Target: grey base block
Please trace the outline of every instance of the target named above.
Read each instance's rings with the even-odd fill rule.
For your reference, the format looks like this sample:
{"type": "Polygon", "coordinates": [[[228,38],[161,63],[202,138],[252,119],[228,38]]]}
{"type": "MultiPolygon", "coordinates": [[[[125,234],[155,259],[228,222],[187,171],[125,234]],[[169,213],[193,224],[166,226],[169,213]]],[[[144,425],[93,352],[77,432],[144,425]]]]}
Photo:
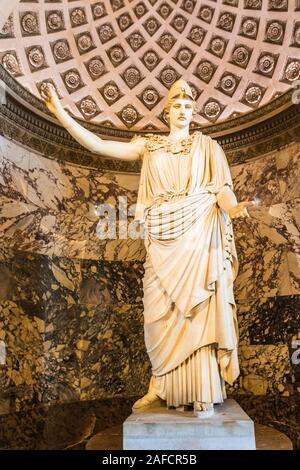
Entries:
{"type": "Polygon", "coordinates": [[[209,418],[196,418],[192,411],[182,412],[161,407],[153,408],[147,411],[130,415],[123,424],[123,450],[256,450],[255,442],[254,423],[235,400],[228,399],[223,404],[215,405],[215,414],[209,418]]]}

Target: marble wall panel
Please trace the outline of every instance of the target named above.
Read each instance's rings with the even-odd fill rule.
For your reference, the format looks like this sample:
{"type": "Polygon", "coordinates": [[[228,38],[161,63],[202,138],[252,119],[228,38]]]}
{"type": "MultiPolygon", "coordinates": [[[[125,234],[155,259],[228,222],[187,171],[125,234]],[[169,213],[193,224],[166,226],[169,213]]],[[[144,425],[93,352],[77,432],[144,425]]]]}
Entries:
{"type": "MultiPolygon", "coordinates": [[[[100,239],[97,233],[97,229],[98,219],[85,223],[83,233],[74,233],[74,238],[67,238],[68,227],[64,228],[65,236],[60,232],[56,232],[54,243],[54,254],[58,256],[70,256],[73,258],[97,260],[102,259],[110,261],[120,261],[145,260],[145,248],[142,238],[136,239],[128,237],[120,238],[112,238],[100,239]]],[[[59,220],[64,218],[65,214],[61,213],[58,217],[59,220]]]]}
{"type": "Polygon", "coordinates": [[[14,250],[3,246],[0,249],[0,301],[10,300],[14,298],[15,288],[15,280],[13,272],[13,264],[14,250]]]}
{"type": "MultiPolygon", "coordinates": [[[[129,261],[134,260],[141,261],[145,262],[146,253],[144,243],[142,239],[134,239],[128,238],[125,240],[114,240],[108,241],[105,245],[105,249],[103,252],[103,258],[109,260],[120,260],[129,261]]],[[[99,259],[99,256],[95,256],[95,259],[99,259]]]]}
{"type": "Polygon", "coordinates": [[[292,249],[287,249],[287,258],[290,281],[293,294],[300,294],[300,245],[299,241],[300,237],[299,235],[300,229],[300,198],[296,198],[285,202],[288,209],[289,220],[289,224],[288,228],[291,232],[293,238],[293,242],[292,249]]]}
{"type": "Polygon", "coordinates": [[[276,155],[272,153],[271,155],[244,164],[232,166],[230,170],[233,179],[234,191],[237,197],[238,201],[258,199],[260,206],[268,206],[282,202],[282,197],[280,191],[280,184],[277,176],[276,155]]]}
{"type": "Polygon", "coordinates": [[[115,302],[122,301],[135,303],[141,301],[142,295],[142,278],[144,271],[142,261],[81,260],[64,257],[53,256],[49,257],[45,255],[2,247],[0,251],[0,270],[3,274],[3,285],[3,291],[13,289],[14,293],[10,298],[17,300],[39,303],[49,301],[62,304],[82,303],[93,304],[102,302],[101,295],[98,300],[96,291],[108,290],[111,298],[115,302]]]}
{"type": "Polygon", "coordinates": [[[298,332],[300,328],[300,298],[297,294],[292,296],[263,297],[248,301],[237,301],[238,320],[240,335],[240,339],[239,344],[242,346],[260,344],[269,345],[290,344],[291,340],[298,332]]]}
{"type": "Polygon", "coordinates": [[[296,221],[293,215],[291,203],[282,203],[267,207],[251,208],[251,218],[234,219],[234,230],[239,263],[239,273],[235,283],[235,294],[238,299],[257,298],[261,296],[289,295],[295,293],[297,280],[293,280],[293,288],[290,276],[290,270],[295,273],[296,269],[295,257],[299,250],[299,234],[296,221]],[[289,255],[291,268],[288,263],[289,255]]]}
{"type": "MultiPolygon", "coordinates": [[[[2,248],[0,252],[0,272],[7,282],[0,290],[2,301],[9,299],[17,304],[22,311],[25,320],[42,322],[46,328],[42,340],[44,368],[39,379],[39,395],[37,400],[32,398],[31,406],[35,406],[39,402],[57,402],[78,399],[81,393],[85,396],[103,397],[107,394],[121,393],[122,388],[127,387],[123,394],[140,394],[148,381],[144,373],[144,367],[149,367],[148,359],[144,349],[142,306],[142,281],[143,267],[141,262],[111,262],[103,260],[80,260],[56,257],[2,248]],[[118,336],[118,349],[109,346],[107,361],[102,364],[101,354],[108,348],[107,337],[109,328],[113,328],[114,339],[118,336]],[[115,380],[106,378],[102,367],[112,371],[116,374],[115,380]],[[119,370],[123,354],[127,361],[123,372],[119,370]],[[102,314],[106,319],[105,324],[98,314],[104,309],[109,309],[102,314]],[[100,384],[108,380],[108,389],[104,391],[100,384]],[[92,380],[84,375],[86,369],[92,376],[92,380]],[[88,352],[84,350],[86,344],[92,344],[88,352]],[[86,334],[88,338],[92,330],[92,339],[86,339],[86,334]],[[94,372],[100,368],[100,376],[94,372]],[[114,362],[117,369],[111,368],[114,362]],[[90,387],[86,385],[90,381],[90,387]]],[[[1,369],[4,392],[6,386],[5,377],[12,372],[9,367],[5,371],[1,369]]],[[[5,321],[9,324],[9,312],[4,310],[5,321]]],[[[1,407],[7,409],[7,401],[3,400],[1,407]]]]}
{"type": "Polygon", "coordinates": [[[299,154],[300,148],[299,143],[292,143],[290,146],[263,158],[240,165],[231,167],[235,191],[239,200],[251,200],[258,197],[259,205],[249,209],[251,219],[237,219],[233,221],[235,238],[240,266],[238,277],[235,284],[235,296],[239,300],[263,296],[288,295],[299,293],[299,249],[299,201],[298,192],[299,154]]]}
{"type": "Polygon", "coordinates": [[[38,409],[24,410],[0,416],[0,448],[3,450],[35,450],[39,448],[39,444],[42,440],[44,425],[47,414],[47,408],[38,409]]]}
{"type": "Polygon", "coordinates": [[[131,305],[123,303],[118,305],[83,308],[81,315],[82,340],[81,349],[82,353],[81,368],[81,399],[95,399],[100,397],[121,395],[126,396],[143,395],[147,390],[151,376],[149,359],[146,353],[144,341],[142,308],[141,304],[131,305]]]}
{"type": "Polygon", "coordinates": [[[1,194],[6,194],[7,196],[11,194],[15,191],[21,195],[26,196],[28,183],[28,178],[25,177],[28,176],[30,151],[11,141],[1,136],[0,139],[0,160],[1,176],[0,180],[1,184],[1,194]]]}
{"type": "Polygon", "coordinates": [[[274,394],[278,393],[287,396],[300,392],[300,299],[299,295],[268,297],[247,301],[237,301],[238,320],[240,336],[239,344],[241,375],[233,387],[228,387],[229,392],[249,393],[250,391],[255,394],[274,394]]]}
{"type": "Polygon", "coordinates": [[[80,397],[80,359],[77,348],[80,343],[81,336],[80,329],[80,306],[76,305],[63,305],[55,304],[50,302],[46,307],[45,340],[43,346],[44,350],[45,366],[43,377],[43,396],[41,401],[46,402],[64,402],[78,400],[80,397]]]}
{"type": "Polygon", "coordinates": [[[109,259],[143,259],[144,253],[142,240],[120,235],[118,228],[114,239],[101,239],[96,232],[99,218],[96,211],[99,206],[104,203],[115,209],[117,222],[126,209],[131,215],[128,223],[133,220],[134,208],[139,179],[139,175],[133,175],[106,173],[62,162],[54,161],[28,151],[1,137],[2,151],[0,155],[1,174],[0,185],[0,241],[8,246],[13,246],[19,249],[52,255],[92,259],[104,258],[109,259]]]}
{"type": "Polygon", "coordinates": [[[289,344],[294,335],[300,330],[300,296],[296,295],[294,296],[280,296],[272,298],[258,299],[251,307],[251,322],[248,327],[249,331],[250,345],[259,344],[271,345],[280,344],[289,344]]]}
{"type": "Polygon", "coordinates": [[[80,303],[87,304],[114,303],[123,302],[127,304],[133,303],[133,304],[141,302],[143,294],[142,283],[142,279],[144,272],[143,263],[139,261],[131,262],[96,260],[81,260],[81,271],[82,281],[80,287],[80,303]]]}
{"type": "MultiPolygon", "coordinates": [[[[128,261],[137,260],[144,261],[146,255],[143,240],[139,239],[125,238],[127,239],[107,239],[103,240],[98,238],[96,231],[96,225],[94,222],[87,237],[88,238],[76,239],[67,238],[58,233],[54,235],[54,246],[53,253],[57,256],[72,257],[72,258],[97,260],[104,259],[110,261],[128,261]]],[[[64,217],[62,213],[60,217],[64,217]]]]}
{"type": "Polygon", "coordinates": [[[282,149],[277,152],[276,157],[276,161],[277,173],[279,182],[282,201],[289,201],[296,198],[300,198],[300,187],[299,183],[300,179],[300,143],[295,143],[286,148],[282,149]]]}
{"type": "Polygon", "coordinates": [[[288,348],[291,371],[291,376],[287,380],[283,393],[300,393],[300,295],[294,295],[292,296],[280,296],[273,298],[260,299],[252,304],[248,311],[247,317],[249,322],[248,327],[249,342],[253,345],[276,345],[283,344],[288,348]]]}
{"type": "MultiPolygon", "coordinates": [[[[40,207],[37,203],[37,198],[27,196],[32,194],[31,188],[30,168],[30,158],[31,152],[1,137],[0,142],[0,147],[2,150],[0,156],[1,173],[0,184],[0,228],[0,241],[6,245],[28,248],[28,234],[32,233],[31,239],[33,244],[32,251],[38,245],[34,229],[40,222],[44,225],[52,226],[54,222],[46,207],[40,207]]],[[[48,251],[51,250],[51,236],[48,232],[47,239],[43,241],[48,247],[48,251]]]]}
{"type": "Polygon", "coordinates": [[[15,412],[0,416],[0,449],[3,450],[13,449],[18,450],[47,450],[69,449],[76,444],[83,443],[82,450],[84,450],[84,442],[93,435],[109,427],[122,423],[129,415],[134,398],[118,398],[116,397],[111,399],[63,403],[57,403],[51,406],[40,406],[31,410],[15,412]]]}
{"type": "Polygon", "coordinates": [[[0,302],[0,336],[5,345],[6,352],[5,361],[0,367],[1,371],[1,383],[0,396],[2,403],[12,409],[20,410],[24,407],[41,402],[42,396],[42,379],[45,369],[44,345],[45,333],[45,320],[33,314],[29,316],[22,308],[21,305],[11,300],[0,302]]]}
{"type": "Polygon", "coordinates": [[[241,374],[239,379],[239,383],[242,390],[255,395],[280,394],[284,396],[289,396],[290,392],[290,387],[289,385],[292,381],[292,370],[290,360],[289,349],[287,345],[270,345],[266,346],[260,345],[254,346],[241,346],[239,349],[239,355],[241,374]]]}
{"type": "Polygon", "coordinates": [[[23,251],[16,251],[13,260],[12,264],[15,286],[15,298],[25,304],[28,302],[40,304],[43,309],[43,304],[49,302],[63,304],[73,304],[78,302],[79,292],[79,288],[81,280],[81,274],[80,261],[75,259],[58,257],[54,256],[49,257],[45,255],[23,251]]]}
{"type": "MultiPolygon", "coordinates": [[[[129,189],[118,184],[114,181],[112,176],[100,175],[90,170],[90,174],[84,180],[90,186],[85,195],[81,194],[80,198],[73,200],[69,211],[65,209],[56,215],[56,228],[55,253],[60,255],[68,252],[70,243],[72,244],[72,248],[77,250],[76,257],[88,259],[134,259],[138,256],[140,258],[144,256],[143,251],[143,241],[130,237],[129,232],[129,225],[132,221],[133,217],[127,218],[128,211],[132,209],[136,199],[136,190],[129,189]],[[111,219],[110,226],[111,232],[104,239],[98,234],[100,218],[97,211],[102,204],[106,205],[108,209],[114,211],[111,219]],[[128,228],[126,232],[122,234],[119,222],[121,216],[125,217],[126,224],[128,228]]],[[[73,181],[71,180],[71,184],[78,185],[78,180],[73,181]]],[[[124,184],[125,175],[121,182],[124,184]]]]}

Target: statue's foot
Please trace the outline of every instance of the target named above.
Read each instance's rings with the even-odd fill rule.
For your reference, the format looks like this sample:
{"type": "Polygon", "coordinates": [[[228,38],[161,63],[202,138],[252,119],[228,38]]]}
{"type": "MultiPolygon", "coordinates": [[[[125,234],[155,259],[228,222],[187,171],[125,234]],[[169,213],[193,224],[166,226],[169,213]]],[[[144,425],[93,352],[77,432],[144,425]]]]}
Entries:
{"type": "Polygon", "coordinates": [[[140,399],[136,401],[132,407],[132,412],[135,413],[142,411],[143,411],[160,402],[160,399],[158,395],[157,395],[153,392],[150,391],[140,399]]]}
{"type": "Polygon", "coordinates": [[[200,402],[196,401],[195,403],[194,401],[194,415],[198,417],[199,418],[206,418],[211,417],[214,413],[214,404],[212,403],[204,402],[200,402]]]}

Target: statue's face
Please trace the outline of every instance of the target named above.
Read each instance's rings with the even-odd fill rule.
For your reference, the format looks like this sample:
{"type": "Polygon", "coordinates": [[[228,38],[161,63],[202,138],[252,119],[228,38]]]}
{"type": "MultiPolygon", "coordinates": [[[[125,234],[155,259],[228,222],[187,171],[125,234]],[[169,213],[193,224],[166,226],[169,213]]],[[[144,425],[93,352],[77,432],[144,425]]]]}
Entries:
{"type": "Polygon", "coordinates": [[[170,125],[173,125],[179,128],[183,128],[184,127],[189,126],[193,116],[193,104],[191,100],[186,98],[175,98],[173,102],[170,107],[169,113],[169,117],[170,125]]]}

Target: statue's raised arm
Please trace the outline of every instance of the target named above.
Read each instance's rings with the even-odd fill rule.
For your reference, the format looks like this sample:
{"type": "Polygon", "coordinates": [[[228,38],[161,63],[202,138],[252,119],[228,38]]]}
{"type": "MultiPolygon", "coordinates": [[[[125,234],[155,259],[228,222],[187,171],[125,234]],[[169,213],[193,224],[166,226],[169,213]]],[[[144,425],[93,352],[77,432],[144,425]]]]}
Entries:
{"type": "Polygon", "coordinates": [[[122,142],[102,139],[82,126],[63,109],[54,87],[51,83],[44,83],[41,88],[41,95],[50,111],[55,115],[62,125],[73,137],[73,138],[83,146],[92,152],[104,156],[127,160],[135,160],[140,159],[144,151],[145,139],[141,138],[136,139],[132,142],[122,142]]]}

